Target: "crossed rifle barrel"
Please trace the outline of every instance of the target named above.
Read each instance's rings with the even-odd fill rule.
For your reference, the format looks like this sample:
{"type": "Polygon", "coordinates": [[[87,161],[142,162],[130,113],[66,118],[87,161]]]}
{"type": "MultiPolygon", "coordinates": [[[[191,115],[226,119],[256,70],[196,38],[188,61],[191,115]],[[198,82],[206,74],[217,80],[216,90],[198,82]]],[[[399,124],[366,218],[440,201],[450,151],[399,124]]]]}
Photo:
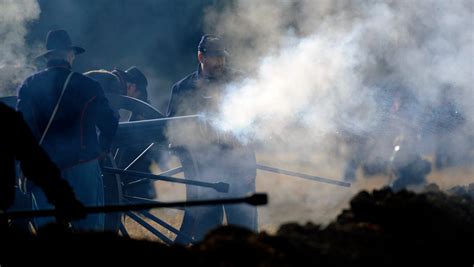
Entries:
{"type": "MultiPolygon", "coordinates": [[[[98,213],[124,212],[128,211],[147,210],[157,208],[193,207],[196,206],[219,205],[230,204],[239,204],[244,203],[256,206],[260,205],[264,205],[268,203],[268,198],[266,193],[256,193],[249,196],[236,198],[213,199],[205,200],[182,201],[172,202],[162,202],[138,204],[114,205],[85,207],[84,212],[88,214],[98,213]]],[[[47,217],[60,215],[58,211],[54,209],[50,209],[46,210],[24,211],[13,211],[0,213],[0,218],[7,219],[29,218],[36,217],[47,217]]]]}

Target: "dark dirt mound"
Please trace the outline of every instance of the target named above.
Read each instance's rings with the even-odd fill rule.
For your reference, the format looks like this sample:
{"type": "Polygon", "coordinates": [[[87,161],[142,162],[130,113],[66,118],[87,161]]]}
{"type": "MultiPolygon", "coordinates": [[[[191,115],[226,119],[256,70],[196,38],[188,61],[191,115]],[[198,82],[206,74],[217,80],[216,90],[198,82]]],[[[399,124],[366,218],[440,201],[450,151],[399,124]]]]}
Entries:
{"type": "Polygon", "coordinates": [[[474,242],[474,209],[473,186],[456,188],[446,193],[440,192],[436,186],[431,186],[427,192],[418,194],[406,191],[393,192],[389,189],[376,190],[371,193],[362,191],[351,200],[349,209],[342,212],[335,221],[324,227],[312,224],[301,225],[293,223],[282,225],[276,235],[269,235],[265,233],[256,234],[241,228],[230,226],[218,228],[207,235],[204,241],[190,248],[176,246],[168,247],[159,243],[133,240],[106,233],[71,234],[53,227],[40,236],[35,237],[10,234],[2,237],[4,244],[0,253],[0,262],[1,266],[24,265],[30,263],[67,266],[91,262],[94,257],[110,263],[132,261],[136,264],[142,263],[161,265],[196,266],[398,266],[411,264],[426,265],[447,261],[453,266],[472,266],[474,259],[472,249],[474,242]]]}

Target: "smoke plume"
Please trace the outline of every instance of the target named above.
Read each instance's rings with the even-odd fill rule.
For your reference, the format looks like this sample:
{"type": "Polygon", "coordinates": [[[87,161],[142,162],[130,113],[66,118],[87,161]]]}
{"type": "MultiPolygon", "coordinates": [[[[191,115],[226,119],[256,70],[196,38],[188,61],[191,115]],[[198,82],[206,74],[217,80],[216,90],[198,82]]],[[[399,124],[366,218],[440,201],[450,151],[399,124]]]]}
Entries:
{"type": "MultiPolygon", "coordinates": [[[[342,177],[342,165],[334,162],[361,153],[356,143],[384,144],[390,152],[396,136],[394,129],[412,133],[413,139],[423,137],[412,142],[416,144],[418,152],[422,153],[436,145],[429,137],[440,129],[426,122],[434,119],[444,120],[436,116],[438,109],[453,105],[456,114],[462,114],[463,125],[448,131],[458,148],[473,147],[470,133],[473,128],[474,38],[473,2],[469,0],[380,1],[368,0],[340,1],[329,0],[325,1],[261,1],[239,0],[221,9],[208,10],[208,32],[215,32],[225,37],[232,55],[232,64],[247,72],[248,78],[242,82],[229,85],[218,115],[213,119],[216,126],[225,132],[232,132],[243,140],[259,144],[261,149],[269,154],[268,160],[335,177],[342,177]],[[394,128],[385,122],[399,105],[402,105],[394,128]]],[[[339,206],[353,193],[321,185],[312,189],[309,199],[304,200],[315,213],[309,218],[324,222],[328,207],[339,206]]],[[[300,191],[310,189],[305,185],[296,186],[283,181],[282,190],[275,194],[282,202],[301,201],[296,196],[300,191]],[[294,186],[293,191],[285,190],[294,186]]],[[[384,150],[383,146],[373,145],[364,157],[372,157],[384,150]]],[[[370,186],[361,181],[357,187],[362,188],[370,186]]],[[[278,188],[273,180],[272,189],[278,188]]]]}
{"type": "Polygon", "coordinates": [[[25,38],[28,32],[27,27],[29,23],[37,19],[40,14],[40,8],[36,0],[0,0],[0,38],[2,42],[0,45],[0,95],[15,95],[16,86],[35,69],[28,65],[28,59],[32,54],[32,47],[25,43],[25,38]]]}

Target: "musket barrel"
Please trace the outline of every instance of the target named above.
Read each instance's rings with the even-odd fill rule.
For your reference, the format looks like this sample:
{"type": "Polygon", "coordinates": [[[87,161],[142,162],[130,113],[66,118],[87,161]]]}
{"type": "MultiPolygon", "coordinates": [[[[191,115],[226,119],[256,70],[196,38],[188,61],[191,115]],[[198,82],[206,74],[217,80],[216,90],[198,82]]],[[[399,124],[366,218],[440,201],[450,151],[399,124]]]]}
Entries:
{"type": "Polygon", "coordinates": [[[305,179],[324,183],[336,185],[344,187],[350,187],[351,183],[343,181],[340,181],[322,177],[295,172],[293,171],[285,170],[273,167],[267,166],[261,164],[257,164],[257,169],[263,170],[264,171],[276,173],[305,179]]]}
{"type": "MultiPolygon", "coordinates": [[[[128,211],[147,210],[157,208],[191,207],[202,206],[232,204],[246,203],[253,206],[266,205],[268,201],[267,195],[264,193],[256,193],[247,197],[243,197],[218,199],[193,200],[189,201],[166,202],[123,205],[99,206],[85,207],[84,212],[88,214],[97,213],[124,212],[128,211]]],[[[20,218],[43,217],[60,215],[57,210],[49,209],[51,210],[21,211],[15,211],[0,213],[1,220],[5,218],[9,219],[20,218]]]]}
{"type": "Polygon", "coordinates": [[[194,121],[198,119],[200,115],[192,115],[188,116],[182,116],[145,120],[126,122],[120,122],[118,128],[114,143],[118,147],[123,146],[127,146],[139,144],[149,144],[155,142],[160,142],[166,140],[164,131],[168,123],[178,121],[185,123],[190,121],[194,121]]]}

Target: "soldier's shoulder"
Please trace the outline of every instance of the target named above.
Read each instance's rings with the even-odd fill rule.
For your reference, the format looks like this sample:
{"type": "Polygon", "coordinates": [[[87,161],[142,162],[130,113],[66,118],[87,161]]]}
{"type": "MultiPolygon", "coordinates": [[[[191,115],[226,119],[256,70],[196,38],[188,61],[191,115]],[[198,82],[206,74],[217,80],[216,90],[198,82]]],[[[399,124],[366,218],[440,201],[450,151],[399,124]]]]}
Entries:
{"type": "Polygon", "coordinates": [[[40,70],[38,71],[37,71],[31,74],[24,79],[24,83],[27,83],[31,81],[39,78],[45,75],[46,71],[47,70],[40,70]]]}
{"type": "Polygon", "coordinates": [[[33,85],[40,83],[41,85],[44,74],[43,75],[44,70],[41,70],[29,75],[25,78],[17,89],[17,94],[23,94],[26,92],[31,92],[35,86],[33,85]]]}
{"type": "Polygon", "coordinates": [[[180,80],[173,85],[173,88],[175,88],[175,90],[185,90],[188,88],[192,87],[194,84],[194,82],[197,78],[197,72],[192,72],[194,73],[191,73],[180,80]]]}

